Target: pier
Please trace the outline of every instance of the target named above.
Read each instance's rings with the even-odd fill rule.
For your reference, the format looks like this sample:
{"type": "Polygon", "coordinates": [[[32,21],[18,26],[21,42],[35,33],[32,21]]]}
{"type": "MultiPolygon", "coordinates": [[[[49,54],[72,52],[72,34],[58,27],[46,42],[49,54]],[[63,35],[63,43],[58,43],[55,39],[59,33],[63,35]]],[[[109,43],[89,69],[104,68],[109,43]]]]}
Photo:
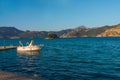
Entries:
{"type": "Polygon", "coordinates": [[[16,46],[0,46],[0,50],[5,50],[14,49],[18,47],[16,46]]]}

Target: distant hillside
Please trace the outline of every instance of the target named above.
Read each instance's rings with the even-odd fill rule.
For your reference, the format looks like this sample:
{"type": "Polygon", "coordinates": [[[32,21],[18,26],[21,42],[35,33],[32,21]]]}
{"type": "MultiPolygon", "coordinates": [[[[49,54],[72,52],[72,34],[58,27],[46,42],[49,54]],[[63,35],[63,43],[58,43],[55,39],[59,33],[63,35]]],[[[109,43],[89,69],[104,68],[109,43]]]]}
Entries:
{"type": "Polygon", "coordinates": [[[120,36],[120,24],[116,25],[111,27],[112,28],[107,29],[103,32],[97,35],[99,37],[114,36],[120,36]]]}
{"type": "Polygon", "coordinates": [[[27,30],[27,31],[18,30],[17,28],[13,27],[0,27],[0,38],[46,38],[47,37],[49,33],[53,33],[58,35],[58,37],[62,35],[64,33],[66,33],[72,30],[69,29],[58,31],[47,31],[49,32],[45,31],[31,31],[27,30]]]}
{"type": "Polygon", "coordinates": [[[26,31],[22,33],[19,34],[19,37],[24,38],[46,38],[47,37],[49,33],[51,33],[55,34],[59,37],[65,33],[67,33],[73,30],[71,29],[65,29],[67,30],[55,31],[26,31]]]}
{"type": "Polygon", "coordinates": [[[116,36],[120,36],[120,24],[116,24],[118,25],[108,26],[107,25],[105,26],[93,28],[88,28],[84,26],[80,26],[80,27],[73,29],[69,29],[71,30],[67,32],[62,34],[62,35],[59,36],[62,38],[66,38],[79,37],[105,37],[114,36],[112,37],[116,36]]]}
{"type": "Polygon", "coordinates": [[[48,32],[44,31],[25,31],[19,34],[20,39],[21,38],[45,38],[48,34],[48,32]]]}
{"type": "Polygon", "coordinates": [[[86,33],[89,29],[84,26],[80,26],[80,27],[73,29],[70,31],[66,33],[65,33],[59,37],[64,38],[77,37],[82,37],[88,35],[86,33]]]}
{"type": "Polygon", "coordinates": [[[64,38],[81,37],[100,37],[115,36],[120,36],[120,24],[116,25],[110,26],[97,27],[95,28],[88,28],[84,26],[81,26],[73,29],[69,29],[58,31],[47,31],[49,32],[45,31],[27,31],[29,30],[25,31],[19,30],[14,27],[0,27],[0,38],[46,38],[50,32],[51,33],[55,34],[59,37],[64,38]]]}
{"type": "Polygon", "coordinates": [[[17,29],[13,27],[0,27],[0,38],[8,38],[12,36],[14,37],[19,35],[19,34],[23,32],[23,31],[17,29]]]}

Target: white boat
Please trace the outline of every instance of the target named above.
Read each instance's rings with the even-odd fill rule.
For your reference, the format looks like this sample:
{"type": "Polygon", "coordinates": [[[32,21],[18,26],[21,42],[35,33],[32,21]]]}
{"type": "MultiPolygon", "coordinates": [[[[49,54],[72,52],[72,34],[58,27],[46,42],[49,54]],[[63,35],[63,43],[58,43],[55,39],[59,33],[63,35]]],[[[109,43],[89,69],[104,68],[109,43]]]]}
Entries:
{"type": "Polygon", "coordinates": [[[34,41],[33,40],[30,42],[31,43],[26,46],[22,46],[24,45],[20,42],[21,46],[19,46],[17,47],[17,51],[39,51],[42,47],[44,45],[34,45],[34,41]]]}
{"type": "Polygon", "coordinates": [[[18,55],[37,55],[41,52],[39,51],[18,51],[16,52],[20,54],[18,55]]]}

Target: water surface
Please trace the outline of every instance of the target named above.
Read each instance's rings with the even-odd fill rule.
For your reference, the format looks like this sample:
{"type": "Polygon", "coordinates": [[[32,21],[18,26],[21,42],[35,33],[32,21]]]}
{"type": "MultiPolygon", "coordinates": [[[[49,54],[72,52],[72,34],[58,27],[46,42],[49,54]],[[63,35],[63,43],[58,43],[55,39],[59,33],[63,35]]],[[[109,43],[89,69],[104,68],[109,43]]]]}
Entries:
{"type": "MultiPolygon", "coordinates": [[[[4,51],[0,51],[0,70],[4,71],[20,73],[21,74],[26,74],[31,76],[38,75],[36,76],[41,76],[46,80],[120,80],[120,38],[118,37],[110,37],[106,38],[79,38],[59,39],[50,40],[40,39],[34,39],[36,45],[37,44],[44,44],[44,46],[41,50],[40,52],[34,52],[20,53],[15,50],[17,49],[13,49],[4,51]]],[[[29,41],[32,39],[17,39],[9,40],[11,39],[6,39],[6,43],[3,43],[4,39],[0,39],[0,45],[18,45],[18,41],[21,40],[24,42],[29,41]]]]}

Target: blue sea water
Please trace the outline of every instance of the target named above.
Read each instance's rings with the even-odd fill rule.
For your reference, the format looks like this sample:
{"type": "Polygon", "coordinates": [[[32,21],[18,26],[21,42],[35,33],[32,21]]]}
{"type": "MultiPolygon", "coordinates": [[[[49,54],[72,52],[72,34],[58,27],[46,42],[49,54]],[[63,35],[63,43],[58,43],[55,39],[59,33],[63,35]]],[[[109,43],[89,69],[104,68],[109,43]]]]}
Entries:
{"type": "MultiPolygon", "coordinates": [[[[43,77],[46,80],[120,80],[120,37],[113,37],[101,38],[97,38],[91,37],[93,38],[78,38],[58,39],[49,40],[41,39],[34,39],[36,45],[37,44],[44,44],[44,46],[41,50],[40,52],[28,52],[20,53],[16,51],[16,49],[7,50],[3,51],[0,51],[0,70],[4,71],[13,72],[21,74],[26,74],[32,76],[36,75],[39,76],[43,77]]],[[[4,39],[0,39],[0,45],[16,45],[20,44],[18,42],[21,40],[22,40],[24,44],[26,41],[30,41],[31,39],[6,39],[4,44],[4,39]]]]}

